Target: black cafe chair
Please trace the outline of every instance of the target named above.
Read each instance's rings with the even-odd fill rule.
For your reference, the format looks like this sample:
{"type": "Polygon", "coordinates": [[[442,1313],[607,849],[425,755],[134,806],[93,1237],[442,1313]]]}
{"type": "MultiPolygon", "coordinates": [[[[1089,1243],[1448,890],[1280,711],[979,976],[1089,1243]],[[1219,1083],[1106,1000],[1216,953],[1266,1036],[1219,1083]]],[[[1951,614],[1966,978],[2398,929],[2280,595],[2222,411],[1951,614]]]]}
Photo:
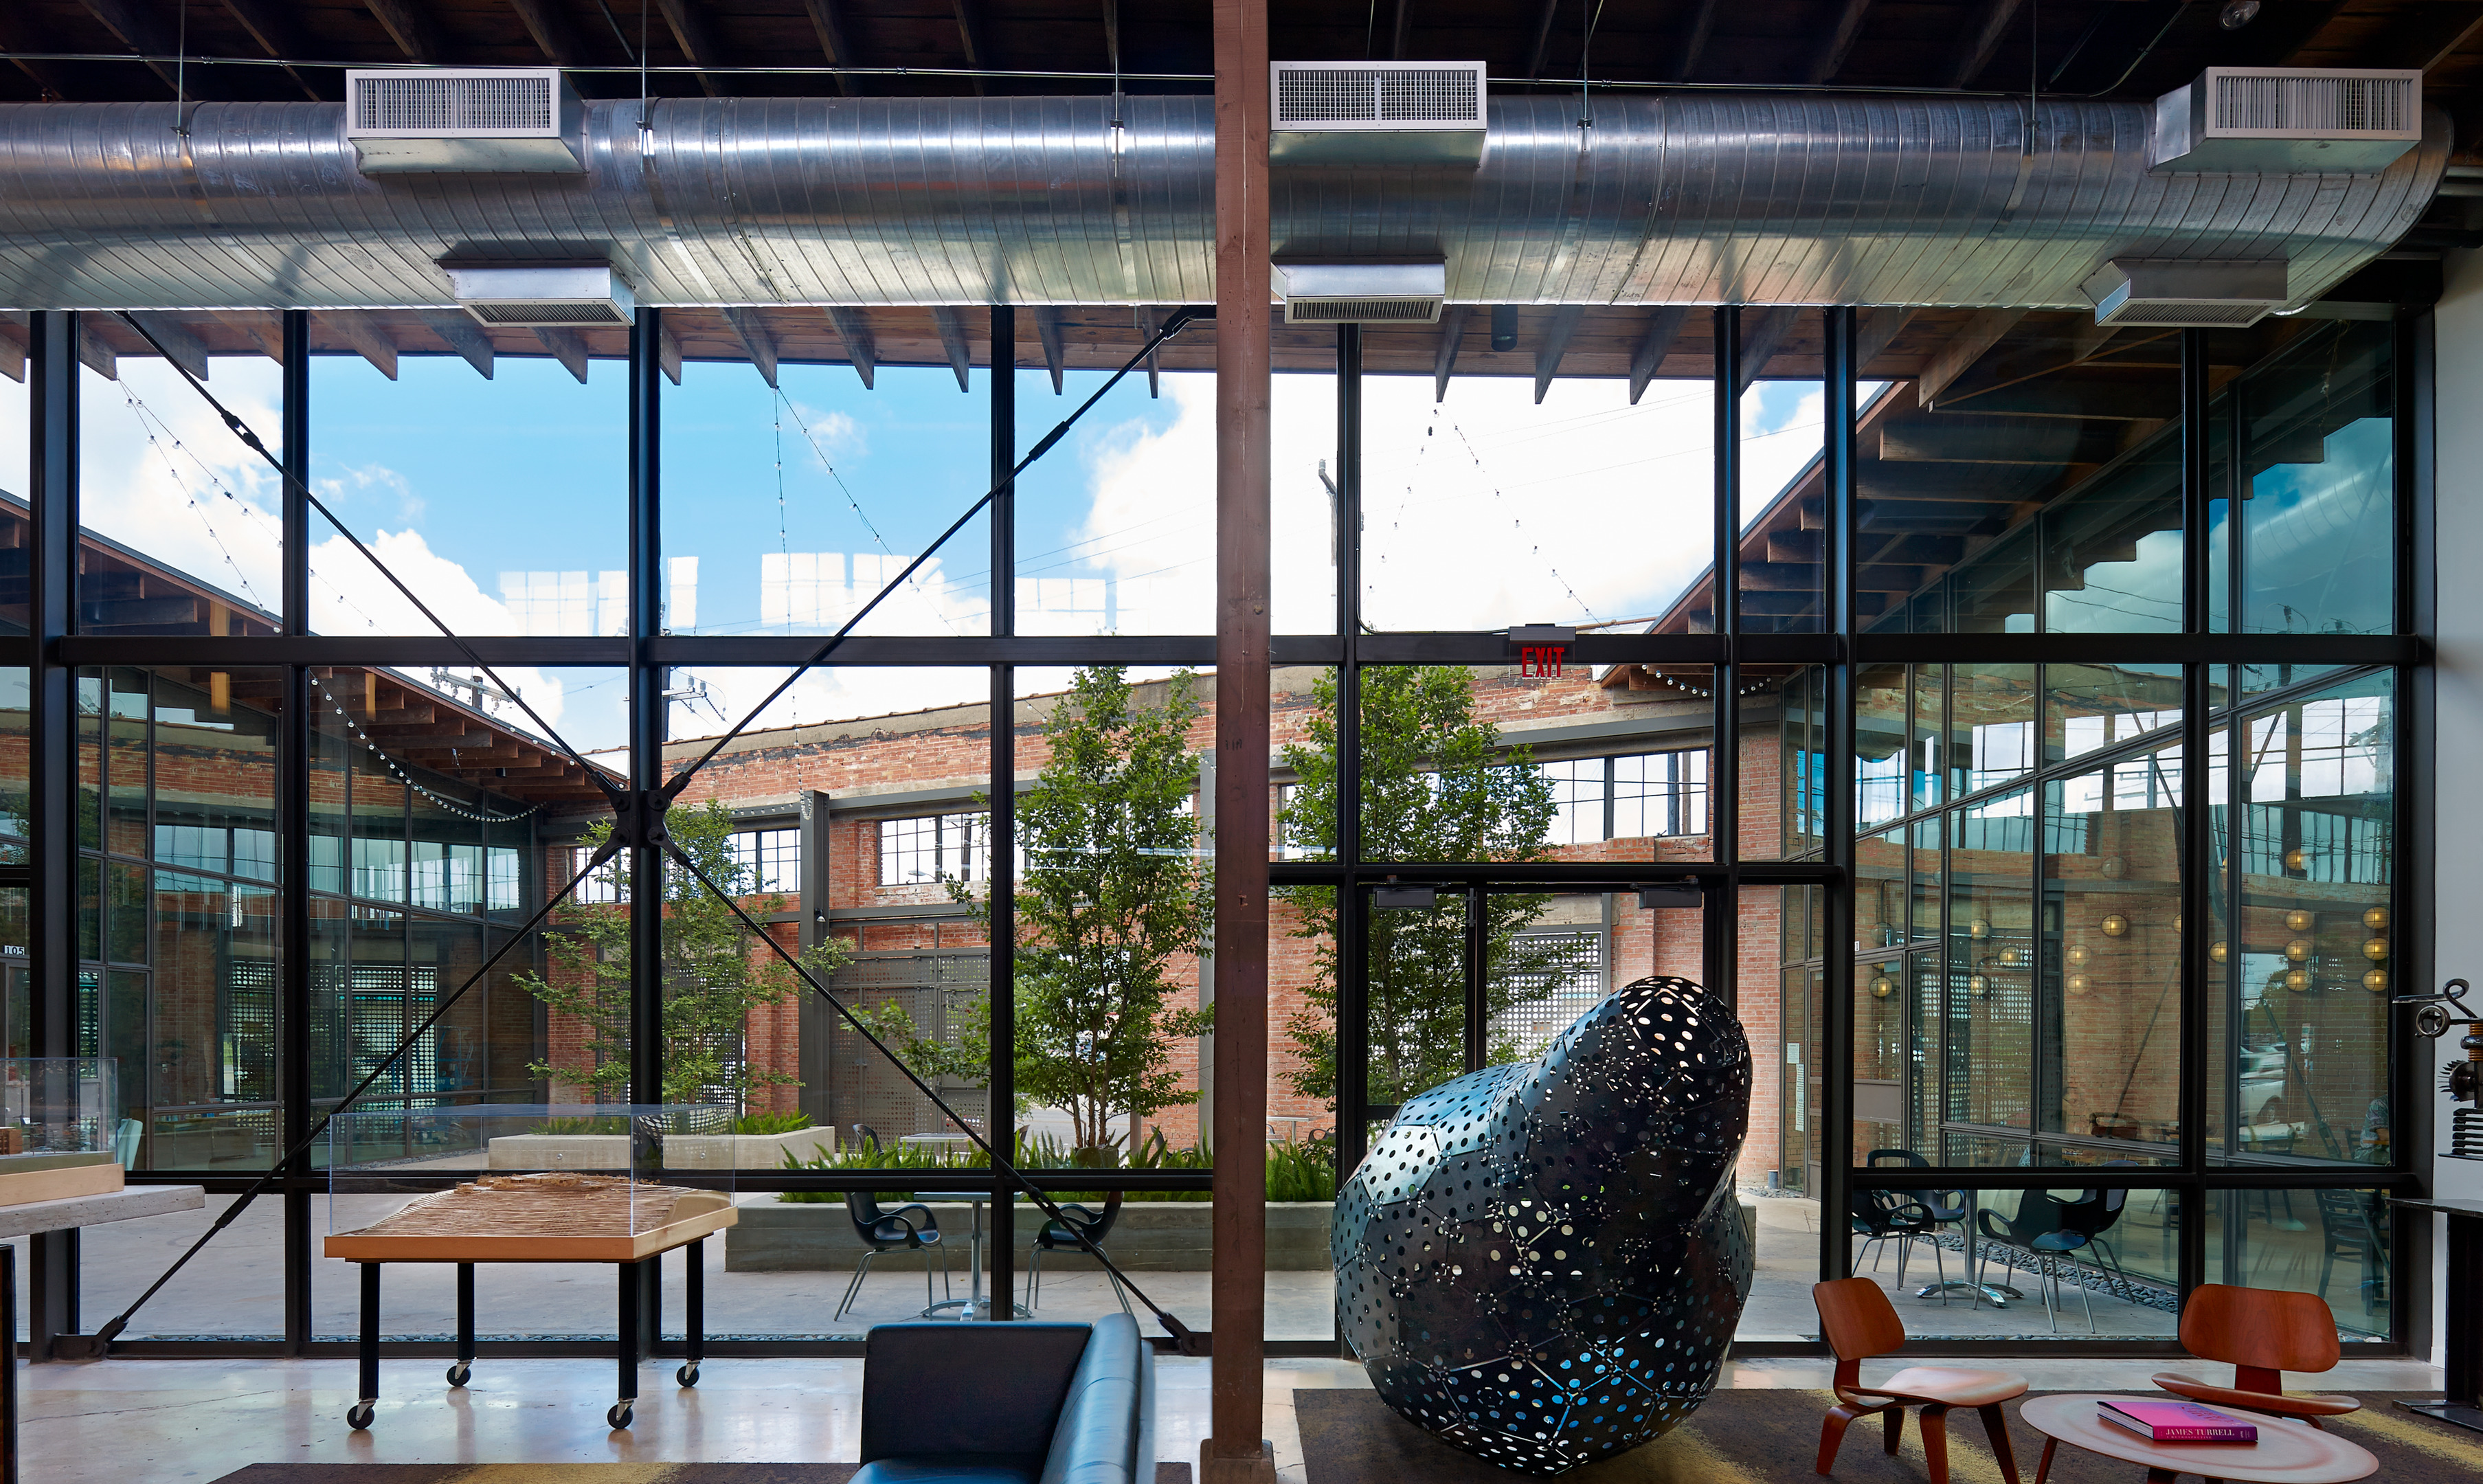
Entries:
{"type": "MultiPolygon", "coordinates": [[[[1062,1219],[1046,1221],[1034,1238],[1028,1265],[1028,1309],[1038,1309],[1043,1256],[1048,1252],[1082,1252],[1090,1245],[1102,1252],[1104,1241],[1116,1222],[1125,1199],[1122,1191],[1109,1191],[1100,1211],[1081,1205],[1069,1204],[1058,1206],[1062,1219]]],[[[1126,1314],[1133,1311],[1117,1280],[1107,1274],[1126,1314]]]]}
{"type": "Polygon", "coordinates": [[[848,1190],[845,1200],[856,1235],[866,1248],[831,1322],[841,1320],[856,1300],[874,1258],[884,1251],[922,1251],[925,1255],[926,1311],[931,1307],[930,1254],[938,1254],[944,1297],[948,1289],[948,1270],[936,1219],[926,1206],[914,1203],[890,1211],[882,1211],[873,1193],[848,1190]]]}

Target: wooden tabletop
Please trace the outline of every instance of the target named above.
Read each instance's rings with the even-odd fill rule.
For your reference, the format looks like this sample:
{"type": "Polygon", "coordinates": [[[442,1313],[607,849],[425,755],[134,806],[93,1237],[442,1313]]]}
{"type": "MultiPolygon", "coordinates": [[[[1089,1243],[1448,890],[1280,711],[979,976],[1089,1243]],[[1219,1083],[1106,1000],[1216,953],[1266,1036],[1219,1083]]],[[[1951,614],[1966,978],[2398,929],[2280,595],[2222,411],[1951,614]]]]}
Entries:
{"type": "Polygon", "coordinates": [[[2369,1452],[2335,1434],[2291,1421],[2222,1408],[2207,1408],[2257,1427],[2257,1442],[2252,1444],[2156,1443],[2098,1417],[2098,1402],[2114,1398],[2088,1392],[2031,1397],[2021,1408],[2023,1421],[2052,1439],[2091,1452],[2143,1466],[2165,1474],[2189,1474],[2248,1484],[2345,1484],[2376,1472],[2379,1463],[2369,1452]]]}

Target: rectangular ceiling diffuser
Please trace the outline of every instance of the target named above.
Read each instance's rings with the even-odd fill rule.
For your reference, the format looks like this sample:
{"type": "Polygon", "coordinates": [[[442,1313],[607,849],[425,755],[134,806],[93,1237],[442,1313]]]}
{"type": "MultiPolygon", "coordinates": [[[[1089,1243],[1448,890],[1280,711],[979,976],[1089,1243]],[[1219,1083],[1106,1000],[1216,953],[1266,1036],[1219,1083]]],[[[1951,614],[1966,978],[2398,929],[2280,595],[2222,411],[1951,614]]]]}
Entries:
{"type": "Polygon", "coordinates": [[[457,303],[484,325],[515,327],[626,328],[633,323],[634,300],[627,283],[607,264],[546,264],[492,265],[443,263],[457,303]]]}
{"type": "Polygon", "coordinates": [[[346,131],[362,172],[581,172],[585,167],[582,103],[557,68],[408,68],[347,72],[346,131]]]}
{"type": "Polygon", "coordinates": [[[2250,326],[2285,303],[2288,276],[2283,260],[2213,261],[2122,258],[2109,261],[2091,275],[2081,287],[2094,305],[2096,325],[2210,328],[2250,326]]]}
{"type": "Polygon", "coordinates": [[[1279,62],[1271,65],[1272,109],[1269,155],[1271,163],[1290,165],[1430,164],[1479,166],[1485,129],[1486,71],[1485,63],[1279,62]]]}
{"type": "Polygon", "coordinates": [[[1276,263],[1275,272],[1288,324],[1395,323],[1436,323],[1446,295],[1445,264],[1440,261],[1411,263],[1380,262],[1276,263]]]}
{"type": "Polygon", "coordinates": [[[2420,142],[2422,74],[2419,70],[2208,67],[2196,82],[2159,97],[2148,163],[2157,172],[2370,172],[2385,169],[2420,142]]]}

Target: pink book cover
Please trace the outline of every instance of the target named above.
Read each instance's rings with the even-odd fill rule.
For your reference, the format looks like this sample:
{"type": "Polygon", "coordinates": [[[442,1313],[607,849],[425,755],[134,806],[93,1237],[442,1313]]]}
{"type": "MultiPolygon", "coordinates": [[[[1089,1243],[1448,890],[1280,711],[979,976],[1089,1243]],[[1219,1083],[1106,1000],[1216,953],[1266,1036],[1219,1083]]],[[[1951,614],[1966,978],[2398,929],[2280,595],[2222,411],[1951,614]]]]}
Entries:
{"type": "Polygon", "coordinates": [[[2117,1399],[2098,1401],[2100,1417],[2156,1442],[2219,1443],[2255,1444],[2257,1434],[2256,1427],[2194,1402],[2117,1399]]]}

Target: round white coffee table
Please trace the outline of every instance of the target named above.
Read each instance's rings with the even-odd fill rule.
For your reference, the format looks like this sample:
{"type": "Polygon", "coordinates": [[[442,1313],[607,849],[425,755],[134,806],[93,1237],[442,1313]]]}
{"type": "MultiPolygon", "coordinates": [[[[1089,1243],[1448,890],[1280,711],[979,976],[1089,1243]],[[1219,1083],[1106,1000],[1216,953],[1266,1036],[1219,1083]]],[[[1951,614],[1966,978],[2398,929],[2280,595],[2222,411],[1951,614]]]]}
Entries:
{"type": "Polygon", "coordinates": [[[2346,1484],[2376,1472],[2379,1461],[2352,1442],[2304,1424],[2221,1408],[2209,1408],[2258,1428],[2256,1444],[2157,1443],[2099,1418],[2097,1403],[2110,1398],[2090,1392],[2039,1396],[2023,1403],[2022,1419],[2047,1438],[2034,1484],[2044,1484],[2055,1449],[2061,1444],[2146,1467],[2149,1484],[2168,1484],[2181,1473],[2240,1484],[2346,1484]]]}

